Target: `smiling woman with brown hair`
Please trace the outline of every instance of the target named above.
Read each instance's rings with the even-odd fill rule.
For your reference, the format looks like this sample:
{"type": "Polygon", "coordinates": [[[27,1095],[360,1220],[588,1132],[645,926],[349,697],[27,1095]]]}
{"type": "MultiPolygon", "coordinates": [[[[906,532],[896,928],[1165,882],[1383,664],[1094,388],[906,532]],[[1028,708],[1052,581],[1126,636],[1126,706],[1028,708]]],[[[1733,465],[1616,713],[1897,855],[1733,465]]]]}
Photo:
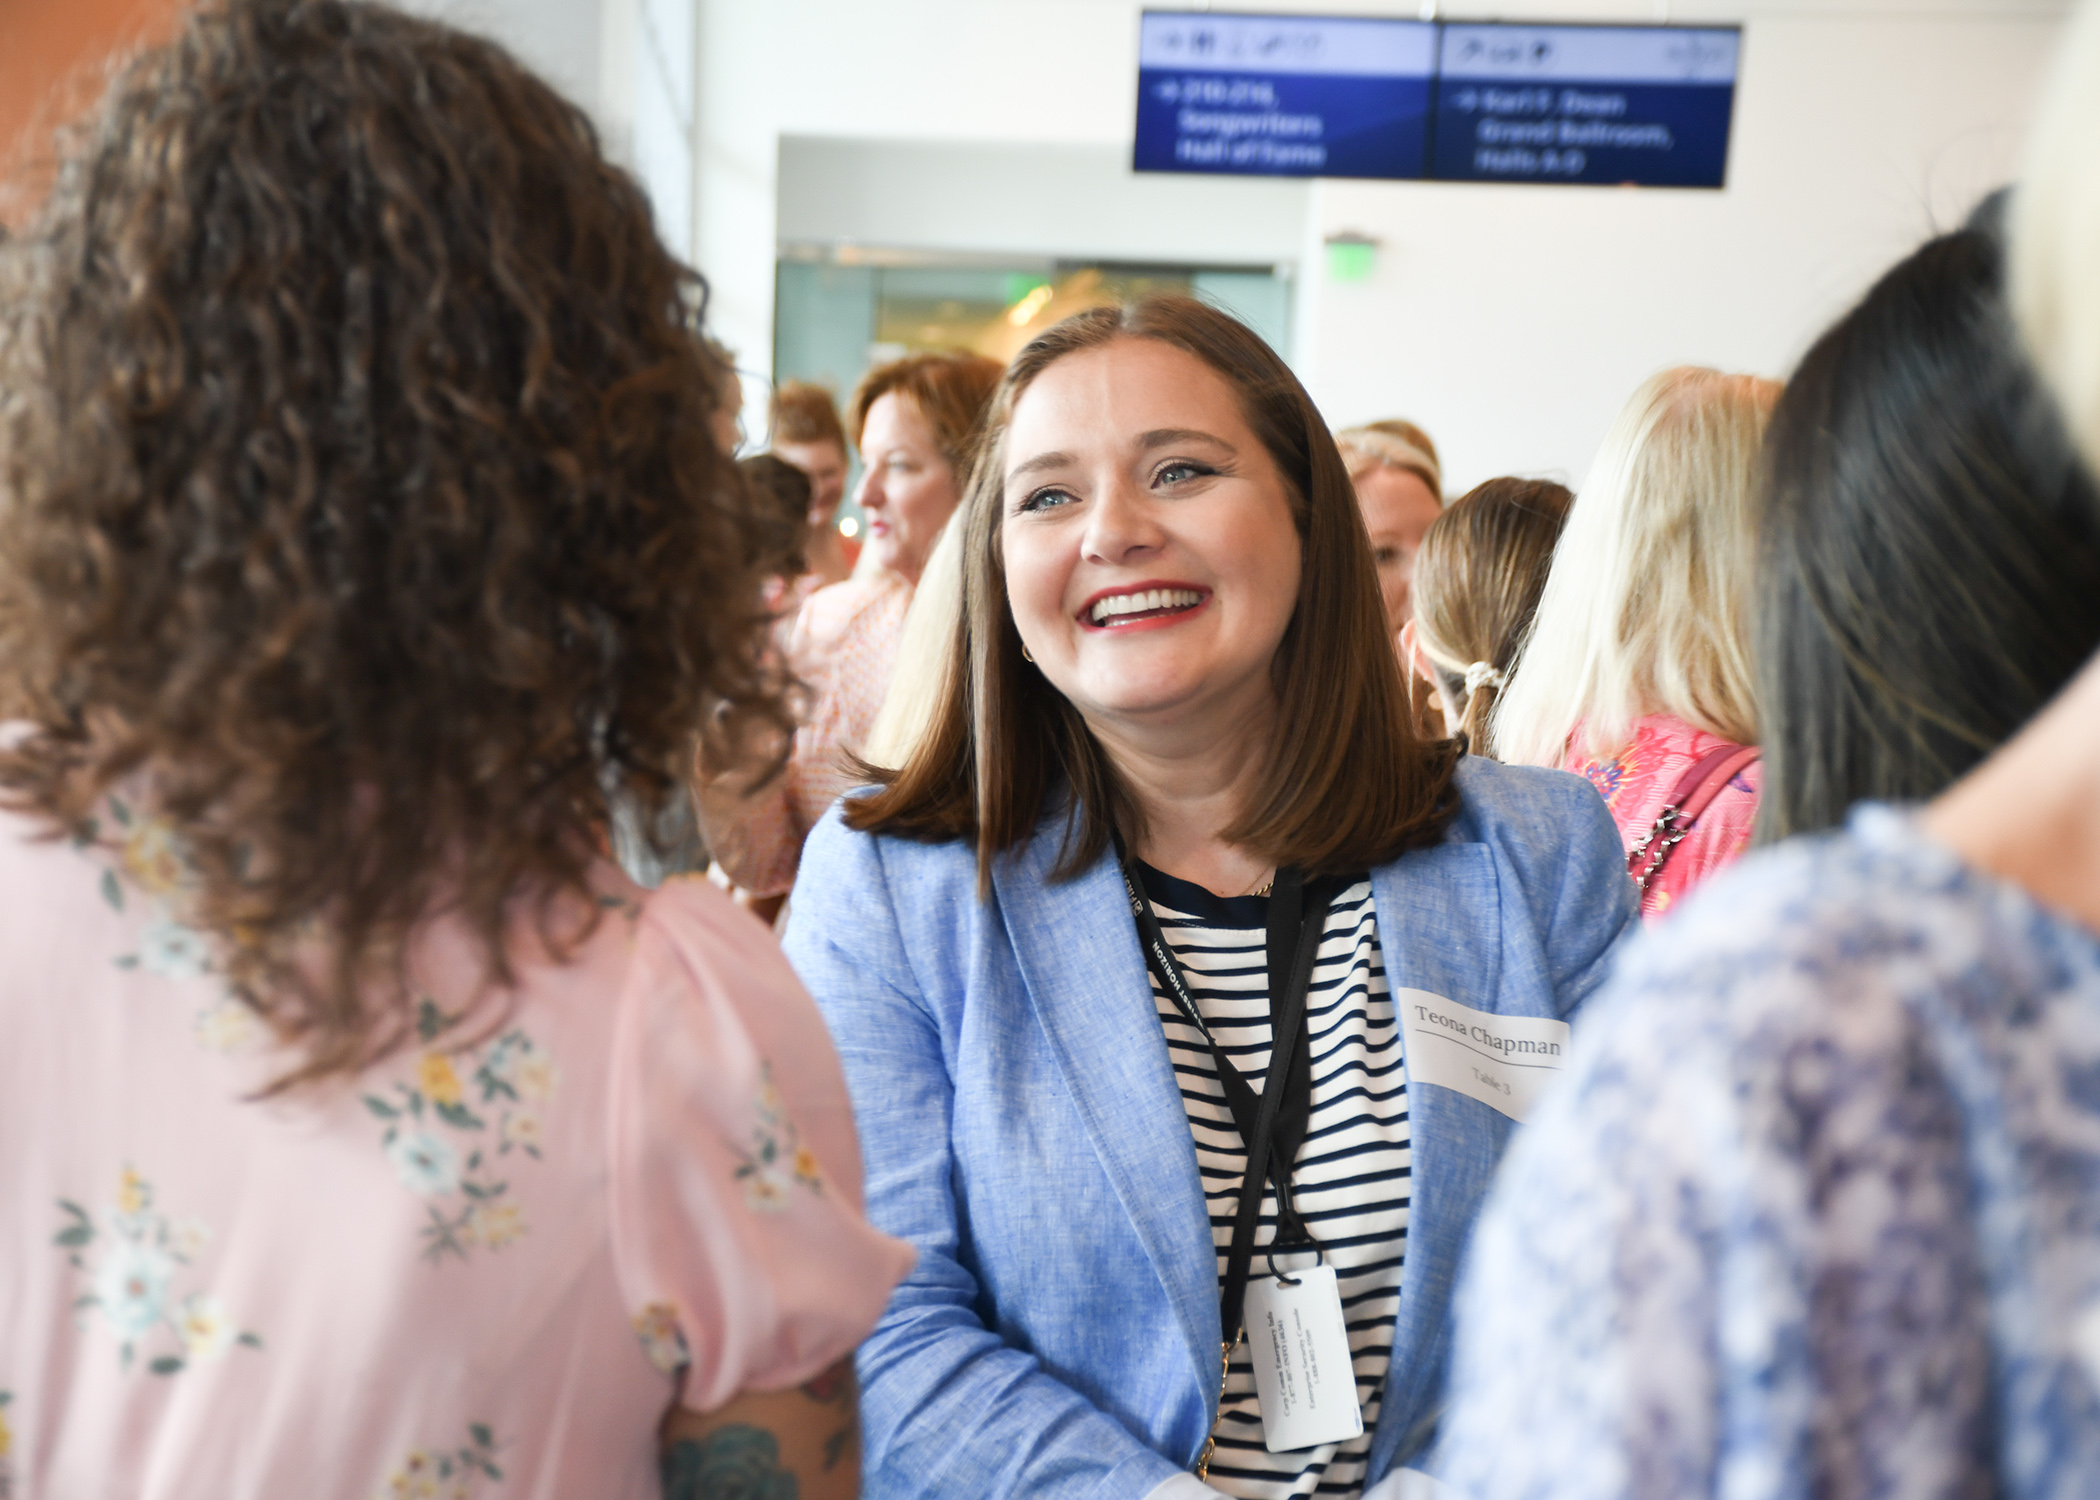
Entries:
{"type": "Polygon", "coordinates": [[[38,222],[0,254],[0,652],[22,705],[0,754],[0,1380],[26,1494],[353,1499],[503,1478],[517,1493],[653,1498],[663,1478],[731,1458],[818,1495],[851,1494],[855,1469],[838,1384],[797,1391],[855,1345],[906,1255],[857,1215],[858,1155],[840,1077],[817,1016],[765,935],[702,881],[642,893],[601,855],[612,798],[656,809],[698,737],[731,754],[747,726],[785,718],[759,657],[761,524],[709,429],[726,381],[693,325],[705,288],[659,245],[639,186],[603,159],[585,117],[493,45],[379,6],[328,0],[223,0],[120,78],[38,222]]]}
{"type": "Polygon", "coordinates": [[[1169,297],[1067,319],[1022,350],[999,388],[965,513],[962,608],[934,721],[886,785],[835,810],[809,839],[785,944],[839,1041],[861,1124],[875,1221],[918,1245],[920,1260],[861,1353],[869,1495],[1063,1497],[1357,1493],[1417,1458],[1439,1403],[1447,1279],[1492,1165],[1634,913],[1617,841],[1601,803],[1574,777],[1457,759],[1414,735],[1363,527],[1339,452],[1298,381],[1255,334],[1206,304],[1169,297]],[[1326,1401],[1296,1416],[1257,1395],[1264,1314],[1319,1320],[1326,1401]]]}

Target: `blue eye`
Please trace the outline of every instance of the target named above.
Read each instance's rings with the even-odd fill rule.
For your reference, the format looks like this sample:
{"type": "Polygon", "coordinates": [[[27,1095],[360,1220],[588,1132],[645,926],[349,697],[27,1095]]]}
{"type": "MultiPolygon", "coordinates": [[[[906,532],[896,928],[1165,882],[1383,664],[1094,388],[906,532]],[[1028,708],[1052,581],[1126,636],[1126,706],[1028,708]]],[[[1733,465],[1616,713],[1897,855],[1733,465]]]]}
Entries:
{"type": "Polygon", "coordinates": [[[1203,464],[1185,460],[1174,460],[1164,465],[1155,473],[1155,483],[1171,485],[1185,482],[1190,479],[1213,475],[1218,471],[1203,464]]]}
{"type": "Polygon", "coordinates": [[[1023,499],[1018,508],[1021,513],[1033,513],[1073,502],[1074,498],[1069,492],[1055,487],[1048,487],[1032,493],[1023,499]]]}

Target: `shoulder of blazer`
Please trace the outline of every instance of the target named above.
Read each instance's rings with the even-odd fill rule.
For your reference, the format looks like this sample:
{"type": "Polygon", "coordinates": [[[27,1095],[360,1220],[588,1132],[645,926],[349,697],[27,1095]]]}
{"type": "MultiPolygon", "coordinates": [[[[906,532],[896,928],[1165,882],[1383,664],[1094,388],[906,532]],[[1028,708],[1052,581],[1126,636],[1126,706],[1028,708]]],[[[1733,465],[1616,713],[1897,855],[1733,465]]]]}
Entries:
{"type": "Polygon", "coordinates": [[[1058,808],[1046,814],[1031,839],[995,859],[995,888],[989,896],[979,894],[975,845],[961,838],[935,842],[854,830],[843,823],[843,800],[830,808],[808,836],[790,906],[789,934],[822,932],[826,941],[849,952],[898,950],[895,959],[915,973],[923,994],[951,991],[967,966],[967,953],[985,943],[1003,944],[1003,910],[1018,894],[1024,915],[1042,904],[1031,898],[1047,881],[1061,846],[1064,822],[1058,808]]]}
{"type": "Polygon", "coordinates": [[[805,899],[804,882],[819,900],[833,893],[841,880],[877,880],[893,891],[899,888],[930,889],[951,885],[975,886],[975,850],[961,838],[932,843],[889,834],[857,831],[848,827],[842,818],[846,804],[867,792],[856,790],[833,804],[808,834],[799,868],[796,902],[805,899]]]}
{"type": "Polygon", "coordinates": [[[842,819],[843,802],[834,804],[811,831],[805,843],[790,904],[786,945],[792,959],[808,944],[824,943],[893,984],[914,983],[950,967],[978,906],[974,851],[961,840],[932,843],[850,829],[842,819]]]}
{"type": "Polygon", "coordinates": [[[1624,854],[1616,825],[1596,788],[1577,774],[1537,767],[1505,765],[1472,755],[1462,759],[1455,777],[1461,804],[1446,831],[1446,843],[1486,843],[1523,884],[1557,886],[1568,878],[1571,865],[1584,868],[1601,860],[1617,860],[1623,873],[1624,854]]]}
{"type": "Polygon", "coordinates": [[[1461,760],[1454,775],[1461,803],[1447,836],[1454,841],[1484,842],[1530,848],[1564,848],[1571,838],[1586,838],[1595,821],[1591,807],[1604,812],[1602,800],[1588,781],[1573,773],[1533,766],[1504,764],[1470,754],[1461,760]]]}
{"type": "MultiPolygon", "coordinates": [[[[1508,765],[1469,755],[1457,766],[1456,783],[1460,803],[1438,847],[1484,845],[1505,884],[1513,879],[1516,890],[1503,889],[1498,899],[1506,909],[1514,898],[1530,908],[1533,925],[1548,926],[1571,894],[1585,902],[1593,896],[1610,903],[1619,894],[1613,874],[1624,876],[1624,855],[1616,825],[1597,790],[1579,775],[1537,767],[1508,765]]],[[[1404,878],[1419,850],[1388,867],[1404,878]]]]}
{"type": "Polygon", "coordinates": [[[1579,775],[1537,767],[1510,766],[1471,756],[1462,761],[1457,775],[1461,804],[1446,835],[1449,842],[1485,845],[1498,872],[1498,905],[1513,918],[1521,908],[1522,920],[1551,952],[1550,969],[1557,976],[1590,974],[1597,955],[1613,946],[1638,920],[1634,888],[1625,873],[1624,849],[1617,826],[1597,789],[1579,775]]]}
{"type": "MultiPolygon", "coordinates": [[[[856,791],[832,805],[806,840],[798,879],[815,876],[815,884],[829,890],[841,878],[880,881],[894,896],[908,890],[914,899],[978,901],[975,845],[963,839],[928,842],[890,834],[857,832],[845,826],[842,814],[846,802],[866,793],[856,791]]],[[[995,869],[1003,881],[1046,879],[1061,850],[1065,831],[1065,812],[1061,803],[1047,807],[1029,840],[995,857],[995,869]]],[[[796,900],[803,894],[798,882],[796,900]]]]}

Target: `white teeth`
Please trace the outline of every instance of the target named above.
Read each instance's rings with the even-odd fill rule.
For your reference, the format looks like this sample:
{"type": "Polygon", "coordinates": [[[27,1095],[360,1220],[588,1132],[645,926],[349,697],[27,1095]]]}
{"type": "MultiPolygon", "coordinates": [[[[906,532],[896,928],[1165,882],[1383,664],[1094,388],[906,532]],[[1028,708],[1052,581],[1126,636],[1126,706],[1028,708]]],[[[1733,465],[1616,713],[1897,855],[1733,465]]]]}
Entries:
{"type": "Polygon", "coordinates": [[[1202,595],[1194,590],[1169,589],[1154,589],[1103,598],[1095,603],[1090,611],[1091,619],[1098,624],[1119,616],[1167,609],[1192,607],[1201,601],[1202,595]]]}

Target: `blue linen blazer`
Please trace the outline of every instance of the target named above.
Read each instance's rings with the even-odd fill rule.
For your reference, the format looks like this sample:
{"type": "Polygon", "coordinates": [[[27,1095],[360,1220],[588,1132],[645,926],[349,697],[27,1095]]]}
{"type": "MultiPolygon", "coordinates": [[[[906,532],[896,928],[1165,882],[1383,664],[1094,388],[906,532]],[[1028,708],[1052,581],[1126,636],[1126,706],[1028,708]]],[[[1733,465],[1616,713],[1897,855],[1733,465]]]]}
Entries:
{"type": "MultiPolygon", "coordinates": [[[[979,900],[972,848],[851,832],[835,806],[806,842],[785,940],[786,953],[825,1015],[843,1062],[863,1144],[869,1217],[918,1249],[918,1261],[859,1353],[866,1496],[1135,1500],[1194,1463],[1207,1437],[1222,1385],[1218,1268],[1191,1136],[1120,877],[1109,854],[1075,880],[1051,882],[1065,823],[1056,813],[996,865],[991,898],[979,900]]],[[[1568,1019],[1599,985],[1638,912],[1618,833],[1600,797],[1580,777],[1467,757],[1457,774],[1461,805],[1443,840],[1370,872],[1388,982],[1489,1012],[1568,1019]]],[[[1450,1344],[1449,1299],[1462,1248],[1514,1122],[1470,1096],[1410,1080],[1413,1206],[1390,1365],[1366,1485],[1426,1450],[1434,1434],[1450,1344]]]]}

